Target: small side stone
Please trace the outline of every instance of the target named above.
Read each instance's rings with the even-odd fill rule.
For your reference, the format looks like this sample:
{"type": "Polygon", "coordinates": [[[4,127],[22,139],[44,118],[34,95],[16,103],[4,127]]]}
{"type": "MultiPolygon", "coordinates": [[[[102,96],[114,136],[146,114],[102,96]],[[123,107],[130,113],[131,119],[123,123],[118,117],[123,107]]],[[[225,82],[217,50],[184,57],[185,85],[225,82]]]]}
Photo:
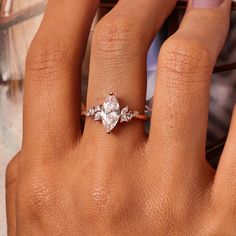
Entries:
{"type": "Polygon", "coordinates": [[[130,121],[135,117],[139,115],[140,114],[136,111],[127,111],[127,109],[124,110],[123,108],[122,112],[123,110],[125,111],[121,114],[120,121],[121,123],[125,122],[129,122],[130,121]]]}
{"type": "Polygon", "coordinates": [[[101,112],[97,112],[94,117],[95,122],[96,121],[100,121],[102,119],[101,114],[101,112]]]}

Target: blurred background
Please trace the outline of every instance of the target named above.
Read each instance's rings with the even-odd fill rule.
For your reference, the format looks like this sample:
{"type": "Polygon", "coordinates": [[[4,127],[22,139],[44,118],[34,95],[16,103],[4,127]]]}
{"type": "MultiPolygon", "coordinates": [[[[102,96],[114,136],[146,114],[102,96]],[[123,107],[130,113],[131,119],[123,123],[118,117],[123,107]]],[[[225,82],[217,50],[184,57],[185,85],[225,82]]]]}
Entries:
{"type": "MultiPolygon", "coordinates": [[[[19,149],[21,144],[22,126],[22,101],[24,85],[24,64],[26,56],[30,43],[40,24],[46,4],[46,0],[0,0],[0,236],[6,235],[5,204],[5,178],[4,180],[6,166],[10,159],[19,149]]],[[[207,144],[208,148],[208,158],[214,167],[216,167],[219,156],[225,141],[233,107],[236,101],[236,13],[232,10],[231,23],[231,29],[229,37],[221,55],[218,61],[213,75],[211,93],[211,101],[209,111],[209,124],[207,144]]],[[[166,22],[160,34],[158,34],[151,47],[148,54],[147,66],[148,74],[147,72],[148,85],[146,110],[150,114],[152,105],[153,89],[156,79],[156,66],[159,49],[163,41],[170,35],[176,31],[184,12],[184,6],[181,2],[178,7],[166,22]]],[[[90,51],[90,40],[89,41],[88,47],[82,70],[83,77],[82,86],[83,103],[85,103],[87,83],[88,79],[88,70],[90,51]]],[[[104,0],[96,17],[91,30],[90,39],[97,21],[113,7],[115,0],[104,0]]]]}

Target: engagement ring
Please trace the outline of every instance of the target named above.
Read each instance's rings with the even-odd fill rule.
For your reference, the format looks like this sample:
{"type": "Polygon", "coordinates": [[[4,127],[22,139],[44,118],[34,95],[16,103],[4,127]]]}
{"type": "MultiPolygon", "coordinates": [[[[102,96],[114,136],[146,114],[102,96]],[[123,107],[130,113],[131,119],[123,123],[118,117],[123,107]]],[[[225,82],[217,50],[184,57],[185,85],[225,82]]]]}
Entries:
{"type": "Polygon", "coordinates": [[[113,93],[109,93],[109,96],[106,98],[104,103],[100,105],[95,105],[90,108],[86,111],[81,114],[87,117],[91,117],[96,121],[102,121],[103,125],[105,129],[108,134],[116,127],[118,123],[129,122],[133,119],[138,119],[146,121],[149,118],[145,115],[140,115],[138,111],[133,111],[129,110],[129,107],[127,106],[122,109],[121,110],[120,105],[117,99],[113,93]]]}

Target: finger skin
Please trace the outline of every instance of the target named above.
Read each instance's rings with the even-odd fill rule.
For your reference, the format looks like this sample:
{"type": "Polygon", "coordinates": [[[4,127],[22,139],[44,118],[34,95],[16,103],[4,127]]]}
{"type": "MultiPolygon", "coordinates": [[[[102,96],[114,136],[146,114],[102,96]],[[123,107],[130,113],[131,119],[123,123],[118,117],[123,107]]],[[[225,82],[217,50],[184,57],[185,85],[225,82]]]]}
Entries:
{"type": "Polygon", "coordinates": [[[8,236],[13,236],[17,235],[16,232],[16,194],[17,174],[17,168],[18,158],[19,154],[17,154],[11,161],[8,165],[6,172],[6,200],[7,220],[7,226],[8,236]]]}
{"type": "Polygon", "coordinates": [[[218,203],[221,202],[225,202],[225,206],[226,213],[228,210],[228,214],[233,213],[235,213],[236,207],[235,194],[236,196],[236,106],[235,106],[232,117],[232,120],[227,140],[223,153],[221,157],[215,178],[214,192],[214,196],[218,203]]]}
{"type": "MultiPolygon", "coordinates": [[[[142,114],[144,110],[146,87],[146,60],[148,49],[153,39],[166,18],[174,7],[176,2],[175,0],[168,0],[164,5],[162,0],[150,0],[144,1],[140,0],[134,1],[121,0],[109,14],[102,19],[95,29],[92,44],[90,73],[88,91],[87,108],[97,103],[101,104],[110,92],[114,93],[120,101],[122,107],[128,106],[132,110],[137,110],[142,114]]],[[[120,125],[108,136],[103,126],[95,122],[91,119],[87,119],[85,129],[83,140],[85,142],[92,139],[95,144],[101,148],[109,143],[110,146],[114,146],[116,149],[130,152],[135,147],[141,143],[144,139],[144,122],[139,120],[134,120],[128,124],[124,123],[120,125]]]]}
{"type": "Polygon", "coordinates": [[[212,72],[218,55],[225,41],[228,32],[229,24],[230,1],[226,0],[223,4],[216,8],[204,9],[193,9],[190,2],[186,13],[178,31],[164,44],[160,52],[158,70],[158,76],[153,107],[153,112],[151,130],[149,142],[149,147],[156,150],[160,155],[160,162],[172,164],[182,168],[198,168],[206,163],[205,156],[206,135],[207,129],[209,99],[210,81],[212,72]],[[177,153],[179,158],[171,159],[177,153]]]}
{"type": "Polygon", "coordinates": [[[25,97],[24,95],[24,124],[23,149],[28,149],[28,147],[35,150],[41,155],[45,148],[49,149],[56,148],[65,149],[72,145],[72,142],[77,142],[78,136],[80,132],[80,88],[81,64],[83,59],[90,27],[99,2],[98,0],[78,1],[72,1],[62,0],[64,1],[49,0],[46,10],[45,15],[39,30],[34,39],[28,53],[26,64],[25,97]],[[57,140],[55,147],[55,139],[57,140]]]}

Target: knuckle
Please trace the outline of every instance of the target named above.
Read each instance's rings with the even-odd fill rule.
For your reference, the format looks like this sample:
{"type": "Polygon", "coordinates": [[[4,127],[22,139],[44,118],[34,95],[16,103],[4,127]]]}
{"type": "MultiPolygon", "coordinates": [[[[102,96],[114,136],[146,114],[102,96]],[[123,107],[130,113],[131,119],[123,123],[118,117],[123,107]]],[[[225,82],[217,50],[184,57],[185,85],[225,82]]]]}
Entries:
{"type": "Polygon", "coordinates": [[[33,80],[44,81],[44,77],[46,82],[53,81],[62,78],[63,75],[66,74],[71,64],[69,53],[69,45],[64,41],[53,36],[50,37],[48,36],[45,38],[36,38],[28,51],[26,60],[26,64],[27,72],[30,73],[29,79],[33,80]]]}
{"type": "MultiPolygon", "coordinates": [[[[94,189],[92,193],[88,195],[88,204],[90,207],[90,212],[88,212],[88,216],[94,223],[95,224],[99,224],[105,221],[110,221],[113,216],[117,214],[120,208],[120,206],[115,209],[114,205],[113,205],[115,201],[115,198],[113,194],[106,190],[98,189],[94,189]],[[99,216],[98,218],[95,216],[99,216]]],[[[116,205],[120,205],[119,201],[117,201],[116,205]]]]}
{"type": "Polygon", "coordinates": [[[118,56],[122,53],[123,58],[129,58],[133,56],[135,51],[141,45],[143,36],[141,28],[136,22],[132,17],[120,16],[114,19],[105,19],[100,22],[95,29],[92,41],[93,48],[100,57],[105,57],[110,59],[118,56]]]}
{"type": "Polygon", "coordinates": [[[22,208],[23,215],[24,215],[26,219],[36,219],[53,214],[53,210],[54,208],[58,203],[58,196],[62,196],[62,191],[60,187],[55,183],[50,183],[35,181],[30,181],[30,183],[24,183],[24,186],[21,186],[21,190],[18,199],[22,208]]]}
{"type": "Polygon", "coordinates": [[[160,56],[160,60],[161,66],[160,73],[164,75],[163,78],[168,78],[168,84],[180,87],[184,86],[186,88],[196,88],[205,84],[208,83],[210,74],[212,69],[211,56],[209,50],[202,45],[198,40],[193,39],[172,37],[164,43],[161,49],[160,56]]]}
{"type": "Polygon", "coordinates": [[[116,183],[115,188],[108,179],[104,179],[105,176],[102,176],[103,180],[96,180],[96,185],[91,185],[91,183],[88,183],[87,186],[90,186],[89,189],[84,190],[83,193],[85,197],[83,203],[84,206],[87,206],[86,216],[87,220],[91,222],[97,226],[106,224],[113,225],[115,219],[123,219],[128,216],[124,213],[125,210],[130,211],[131,203],[129,198],[130,194],[129,190],[125,186],[124,188],[123,179],[116,183]]]}

